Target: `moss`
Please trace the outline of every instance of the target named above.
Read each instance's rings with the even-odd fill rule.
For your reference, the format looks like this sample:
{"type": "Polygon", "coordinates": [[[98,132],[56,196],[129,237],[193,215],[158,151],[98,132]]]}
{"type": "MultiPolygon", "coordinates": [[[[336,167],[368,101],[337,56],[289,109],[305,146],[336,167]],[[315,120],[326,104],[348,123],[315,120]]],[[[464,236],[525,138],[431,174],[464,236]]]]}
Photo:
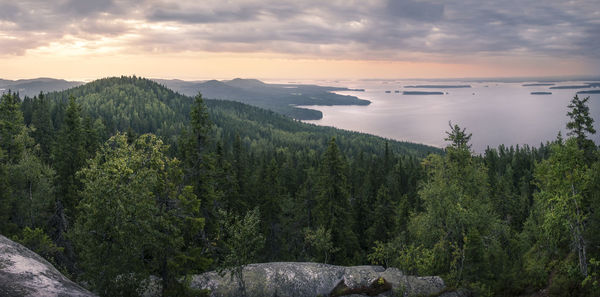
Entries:
{"type": "Polygon", "coordinates": [[[350,295],[355,294],[360,294],[370,296],[375,296],[388,291],[392,290],[392,285],[388,282],[382,277],[375,280],[368,286],[363,286],[355,288],[348,288],[344,282],[342,281],[333,289],[329,296],[334,297],[350,295]]]}

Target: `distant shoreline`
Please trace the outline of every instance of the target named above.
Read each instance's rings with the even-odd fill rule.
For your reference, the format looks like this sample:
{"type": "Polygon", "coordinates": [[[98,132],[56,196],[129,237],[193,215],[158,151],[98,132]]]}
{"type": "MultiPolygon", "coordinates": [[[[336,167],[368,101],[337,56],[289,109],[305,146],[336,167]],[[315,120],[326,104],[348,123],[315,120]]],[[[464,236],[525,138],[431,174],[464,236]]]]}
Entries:
{"type": "Polygon", "coordinates": [[[436,92],[418,91],[405,91],[404,90],[403,95],[444,95],[444,92],[436,92]]]}
{"type": "Polygon", "coordinates": [[[406,86],[403,88],[426,88],[437,89],[456,88],[471,88],[471,86],[469,85],[413,85],[411,86],[406,86]]]}

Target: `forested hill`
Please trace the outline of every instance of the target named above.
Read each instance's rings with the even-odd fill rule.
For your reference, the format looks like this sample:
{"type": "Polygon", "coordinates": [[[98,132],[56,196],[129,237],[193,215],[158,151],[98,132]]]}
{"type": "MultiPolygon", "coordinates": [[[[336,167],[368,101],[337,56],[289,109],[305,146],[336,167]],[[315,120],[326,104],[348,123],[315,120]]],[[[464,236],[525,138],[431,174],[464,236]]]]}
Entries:
{"type": "Polygon", "coordinates": [[[544,146],[489,149],[480,157],[470,151],[470,133],[456,125],[449,127],[445,154],[424,154],[440,151],[427,146],[398,142],[363,134],[304,124],[272,112],[235,102],[206,100],[180,95],[150,80],[132,77],[102,79],[73,89],[24,99],[11,92],[0,96],[0,233],[32,249],[101,296],[135,296],[144,289],[145,280],[156,275],[163,286],[162,296],[200,296],[190,291],[183,277],[214,269],[230,271],[240,281],[244,265],[257,262],[310,261],[344,265],[377,264],[399,268],[407,274],[441,275],[450,287],[466,287],[477,296],[522,296],[544,290],[543,296],[597,296],[600,283],[600,150],[591,139],[595,132],[586,99],[575,96],[566,107],[569,133],[544,146]]]}
{"type": "Polygon", "coordinates": [[[83,82],[75,81],[67,81],[62,79],[44,78],[36,78],[34,79],[28,79],[10,80],[0,79],[0,94],[10,91],[18,93],[22,96],[33,96],[38,95],[41,91],[46,92],[63,90],[83,84],[83,82]]]}
{"type": "MultiPolygon", "coordinates": [[[[60,109],[65,107],[69,96],[74,96],[84,112],[93,119],[101,119],[106,129],[106,135],[113,134],[117,131],[126,131],[130,128],[138,134],[153,133],[162,136],[169,144],[176,144],[175,140],[189,120],[189,113],[193,98],[175,92],[151,80],[141,78],[135,77],[116,77],[101,79],[65,91],[49,93],[45,96],[58,105],[53,109],[58,127],[60,120],[60,109]]],[[[278,148],[286,148],[293,151],[301,149],[311,149],[322,151],[332,137],[336,137],[341,149],[346,153],[355,154],[361,151],[367,153],[382,153],[387,142],[392,152],[422,156],[442,150],[429,146],[385,139],[371,135],[302,123],[270,111],[236,102],[219,100],[205,100],[208,107],[210,116],[224,142],[231,144],[237,133],[247,145],[252,145],[255,149],[264,150],[278,148]]],[[[24,106],[26,123],[31,116],[27,106],[30,101],[26,99],[24,106]]]]}
{"type": "Polygon", "coordinates": [[[174,90],[189,96],[194,96],[200,91],[206,99],[220,99],[236,101],[271,110],[296,119],[307,120],[316,120],[322,118],[322,113],[317,110],[295,107],[299,105],[369,105],[371,101],[360,99],[354,96],[336,94],[332,91],[346,91],[351,90],[346,88],[299,84],[270,84],[254,79],[243,79],[237,78],[232,80],[216,81],[218,80],[200,81],[162,80],[155,80],[174,90]]]}

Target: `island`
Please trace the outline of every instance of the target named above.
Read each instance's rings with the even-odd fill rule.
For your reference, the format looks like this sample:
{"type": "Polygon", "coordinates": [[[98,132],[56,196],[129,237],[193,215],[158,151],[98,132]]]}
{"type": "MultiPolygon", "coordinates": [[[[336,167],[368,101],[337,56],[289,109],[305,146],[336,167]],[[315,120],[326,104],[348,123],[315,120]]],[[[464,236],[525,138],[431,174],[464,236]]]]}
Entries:
{"type": "Polygon", "coordinates": [[[551,92],[532,92],[529,94],[534,95],[550,95],[553,93],[551,92]]]}
{"type": "Polygon", "coordinates": [[[456,88],[471,88],[471,86],[469,85],[415,85],[413,86],[405,86],[405,88],[432,88],[437,89],[456,88]]]}
{"type": "Polygon", "coordinates": [[[403,95],[442,95],[445,93],[441,92],[436,92],[418,91],[403,91],[403,95]]]}
{"type": "Polygon", "coordinates": [[[527,84],[525,84],[521,85],[524,87],[539,86],[552,86],[556,84],[553,83],[531,83],[527,84]]]}
{"type": "Polygon", "coordinates": [[[587,90],[585,91],[578,91],[577,94],[600,94],[600,90],[587,90]]]}
{"type": "Polygon", "coordinates": [[[550,89],[575,89],[590,88],[590,87],[589,83],[588,85],[572,85],[558,86],[550,87],[550,89]]]}

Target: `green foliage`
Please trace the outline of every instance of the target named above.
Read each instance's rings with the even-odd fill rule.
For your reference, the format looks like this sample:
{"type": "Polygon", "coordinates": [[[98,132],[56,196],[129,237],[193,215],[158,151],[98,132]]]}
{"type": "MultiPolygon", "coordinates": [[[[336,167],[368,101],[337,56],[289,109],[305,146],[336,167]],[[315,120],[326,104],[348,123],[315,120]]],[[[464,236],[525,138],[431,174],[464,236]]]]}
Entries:
{"type": "Polygon", "coordinates": [[[165,296],[191,296],[205,293],[189,290],[190,275],[221,267],[239,279],[243,294],[243,266],[255,261],[320,261],[346,265],[379,264],[402,269],[406,274],[441,275],[450,286],[463,286],[480,295],[521,296],[546,288],[554,295],[592,296],[597,290],[600,237],[600,165],[597,147],[586,138],[593,133],[585,98],[570,104],[570,139],[563,143],[562,138],[538,148],[526,146],[489,148],[483,156],[473,156],[469,146],[470,133],[456,125],[450,125],[445,153],[435,148],[383,139],[368,135],[301,123],[280,115],[240,103],[182,96],[146,79],[123,77],[104,79],[66,91],[21,100],[13,93],[2,95],[0,107],[0,231],[54,258],[59,267],[67,267],[76,279],[83,280],[102,295],[136,295],[150,275],[159,277],[165,296]],[[78,252],[74,255],[70,240],[78,252]]]}
{"type": "Polygon", "coordinates": [[[65,102],[69,96],[77,97],[78,102],[84,111],[93,118],[102,118],[109,132],[124,131],[131,127],[139,134],[151,132],[163,137],[167,143],[171,144],[175,143],[176,134],[179,134],[188,118],[188,113],[192,100],[188,97],[176,93],[150,80],[136,77],[129,77],[123,76],[102,79],[64,91],[48,93],[46,97],[56,102],[65,102]]]}
{"type": "Polygon", "coordinates": [[[17,163],[25,149],[27,140],[25,139],[28,137],[24,123],[23,115],[20,109],[20,99],[17,94],[11,93],[4,93],[0,98],[0,147],[4,152],[2,161],[13,163],[17,163]]]}
{"type": "MultiPolygon", "coordinates": [[[[79,251],[80,263],[85,272],[82,276],[102,295],[127,295],[139,293],[141,281],[152,275],[157,275],[162,279],[163,295],[172,292],[178,285],[177,278],[185,271],[184,267],[191,264],[206,264],[196,246],[204,221],[199,215],[200,211],[199,204],[190,187],[181,187],[182,175],[178,160],[165,156],[167,148],[159,139],[152,135],[142,135],[129,145],[126,135],[118,134],[107,141],[97,154],[79,174],[83,184],[81,193],[82,199],[78,209],[80,213],[73,229],[72,237],[79,251]]],[[[203,267],[195,266],[192,271],[201,271],[203,267]]]]}
{"type": "Polygon", "coordinates": [[[49,166],[42,163],[41,160],[30,152],[26,151],[21,157],[17,164],[6,165],[7,181],[11,184],[11,188],[8,192],[14,200],[12,204],[13,210],[13,216],[12,221],[22,228],[26,226],[34,228],[46,228],[54,210],[55,174],[53,170],[49,166]]]}
{"type": "Polygon", "coordinates": [[[466,134],[466,128],[461,129],[456,123],[454,126],[449,121],[449,126],[451,131],[445,133],[449,136],[443,140],[450,141],[449,147],[450,147],[456,150],[468,150],[472,147],[469,143],[471,136],[472,138],[472,133],[466,134]]]}
{"type": "Polygon", "coordinates": [[[331,232],[330,228],[326,230],[323,226],[319,226],[316,230],[312,230],[308,228],[304,229],[305,239],[305,243],[314,250],[314,256],[313,261],[322,262],[325,264],[328,262],[330,255],[340,250],[340,248],[338,248],[333,245],[331,232]]]}
{"type": "Polygon", "coordinates": [[[260,211],[256,208],[247,212],[243,217],[223,211],[220,212],[220,217],[222,229],[222,241],[224,244],[224,254],[221,264],[221,268],[227,269],[246,265],[251,263],[257,259],[258,253],[264,245],[264,237],[260,232],[260,211]]]}
{"type": "Polygon", "coordinates": [[[238,281],[240,293],[244,297],[246,293],[245,284],[243,277],[243,270],[246,265],[256,261],[260,250],[264,247],[264,237],[260,232],[260,211],[256,208],[247,212],[243,217],[224,211],[220,211],[221,241],[223,245],[220,257],[219,268],[220,272],[229,272],[230,276],[238,281]]]}
{"type": "Polygon", "coordinates": [[[370,242],[385,241],[391,237],[393,232],[396,231],[395,225],[396,221],[396,206],[388,189],[385,185],[382,185],[377,192],[375,200],[371,207],[373,210],[373,215],[372,224],[366,231],[366,235],[370,240],[370,242]]]}
{"type": "MultiPolygon", "coordinates": [[[[535,174],[540,191],[535,196],[544,208],[543,218],[544,216],[543,231],[558,239],[557,234],[569,234],[571,239],[569,241],[574,250],[578,254],[580,274],[586,277],[588,273],[587,267],[588,263],[587,252],[588,248],[585,237],[586,231],[586,223],[590,214],[588,193],[592,176],[592,172],[587,164],[583,150],[579,149],[577,139],[571,138],[564,145],[558,144],[554,145],[550,158],[540,163],[536,168],[535,174]]],[[[561,246],[566,243],[554,241],[554,244],[561,246]]]]}
{"type": "Polygon", "coordinates": [[[31,136],[35,139],[35,143],[39,144],[40,156],[43,161],[48,162],[50,161],[54,138],[54,129],[50,112],[51,112],[51,107],[49,99],[40,92],[39,96],[32,98],[32,117],[30,126],[32,129],[31,136]]]}
{"type": "Polygon", "coordinates": [[[58,133],[56,144],[53,153],[53,163],[56,170],[58,186],[57,197],[65,208],[68,219],[73,222],[75,215],[75,211],[79,198],[77,192],[81,185],[75,176],[75,173],[84,166],[87,155],[85,149],[85,138],[81,121],[81,107],[76,101],[74,97],[70,97],[64,120],[58,133]]]}
{"type": "Polygon", "coordinates": [[[332,138],[327,150],[322,157],[319,169],[319,175],[317,187],[317,191],[315,217],[317,226],[321,226],[328,230],[331,230],[333,242],[339,247],[339,251],[333,253],[332,257],[335,262],[340,263],[349,263],[353,252],[357,246],[357,239],[352,229],[349,187],[348,187],[346,175],[346,163],[336,144],[335,138],[332,138]]]}
{"type": "Polygon", "coordinates": [[[447,156],[431,155],[423,161],[428,177],[418,194],[423,201],[424,211],[413,217],[409,225],[410,236],[414,238],[416,244],[404,253],[409,255],[415,252],[424,252],[420,256],[427,260],[427,254],[432,253],[431,262],[416,267],[432,267],[432,273],[446,275],[448,282],[455,285],[479,282],[489,287],[495,282],[494,270],[496,265],[502,263],[504,251],[500,248],[505,228],[497,218],[489,201],[487,173],[486,169],[480,161],[470,155],[468,141],[465,131],[455,126],[449,134],[452,144],[447,148],[448,152],[447,156]]]}
{"type": "Polygon", "coordinates": [[[398,243],[394,241],[388,242],[386,243],[378,241],[374,242],[373,252],[367,255],[369,262],[375,265],[382,265],[387,268],[387,267],[391,267],[392,263],[396,263],[396,259],[395,259],[400,252],[400,247],[398,243]]]}
{"type": "Polygon", "coordinates": [[[55,245],[45,232],[39,228],[32,229],[26,226],[22,231],[21,236],[14,237],[14,240],[22,244],[39,255],[43,257],[51,263],[56,264],[54,260],[55,254],[61,253],[64,249],[55,245]]]}
{"type": "Polygon", "coordinates": [[[572,119],[567,123],[566,127],[570,130],[568,134],[570,136],[574,136],[577,141],[578,147],[586,150],[595,149],[595,145],[587,138],[587,134],[595,134],[595,130],[593,126],[594,119],[589,116],[589,107],[587,106],[587,102],[590,98],[589,96],[585,98],[581,99],[576,94],[567,107],[571,110],[566,114],[572,119]]]}

